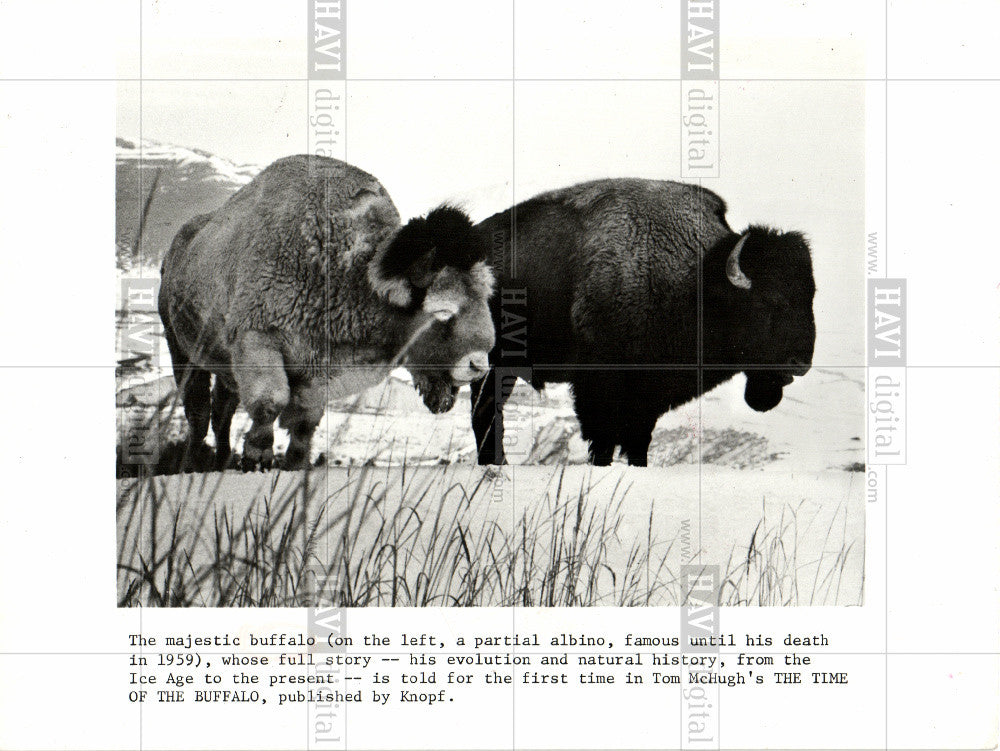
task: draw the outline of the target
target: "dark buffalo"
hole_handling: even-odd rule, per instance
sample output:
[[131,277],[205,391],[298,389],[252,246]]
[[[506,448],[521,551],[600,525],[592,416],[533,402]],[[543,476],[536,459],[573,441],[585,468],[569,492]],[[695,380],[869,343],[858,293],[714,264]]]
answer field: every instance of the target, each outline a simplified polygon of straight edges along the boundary
[[576,412],[593,464],[609,465],[618,445],[630,464],[644,466],[655,423],[662,414],[706,392],[742,372],[746,373],[745,401],[754,411],[769,411],[780,402],[784,387],[809,370],[816,338],[812,304],[815,291],[809,247],[802,234],[751,226],[739,235],[727,225],[725,202],[709,190],[677,182],[610,178],[539,195],[476,225],[484,240],[491,243],[499,286],[491,306],[497,338],[488,375],[473,385],[473,422],[480,464],[503,463],[503,406],[517,375],[539,390],[548,382],[571,382]]

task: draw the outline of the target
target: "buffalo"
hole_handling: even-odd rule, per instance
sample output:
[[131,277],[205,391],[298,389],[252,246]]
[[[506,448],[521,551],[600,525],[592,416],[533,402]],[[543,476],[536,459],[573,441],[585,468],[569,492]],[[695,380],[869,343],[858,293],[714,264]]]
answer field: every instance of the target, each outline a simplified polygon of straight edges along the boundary
[[488,303],[494,281],[484,247],[465,212],[444,205],[401,226],[399,213],[382,185],[373,176],[344,162],[319,156],[293,156],[275,161],[215,212],[196,217],[181,227],[163,261],[158,306],[189,428],[183,468],[196,469],[214,462],[205,441],[210,423],[216,438],[215,468],[229,465],[231,419],[241,401],[252,419],[242,458],[243,469],[269,468],[273,461],[273,424],[276,418],[291,433],[283,467],[308,467],[310,440],[329,400],[355,393],[380,382],[397,364],[409,368],[426,405],[435,413],[452,408],[458,387],[484,375],[495,338]]
[[783,388],[811,367],[816,332],[812,306],[815,289],[809,245],[802,234],[753,225],[737,235],[726,222],[726,204],[719,196],[699,186],[659,180],[604,179],[545,193],[480,222],[475,229],[490,246],[500,291],[490,302],[498,342],[490,354],[491,371],[473,385],[472,421],[481,464],[503,463],[503,407],[517,376],[539,389],[549,382],[570,382],[583,439],[588,442],[591,463],[609,465],[618,446],[630,465],[645,466],[654,426],[660,416],[743,372],[746,376],[745,403],[757,411],[771,410],[782,400]]

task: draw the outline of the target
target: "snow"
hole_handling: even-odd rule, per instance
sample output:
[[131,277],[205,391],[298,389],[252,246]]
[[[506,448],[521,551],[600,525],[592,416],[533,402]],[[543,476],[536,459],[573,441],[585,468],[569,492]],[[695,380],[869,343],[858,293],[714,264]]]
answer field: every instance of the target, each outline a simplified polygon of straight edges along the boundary
[[145,163],[160,162],[173,162],[179,167],[204,166],[210,173],[210,179],[220,182],[231,182],[241,185],[250,182],[262,169],[260,165],[246,164],[240,165],[220,157],[186,147],[144,139],[137,142],[129,142],[119,139],[116,146],[116,159],[121,160],[141,160]]

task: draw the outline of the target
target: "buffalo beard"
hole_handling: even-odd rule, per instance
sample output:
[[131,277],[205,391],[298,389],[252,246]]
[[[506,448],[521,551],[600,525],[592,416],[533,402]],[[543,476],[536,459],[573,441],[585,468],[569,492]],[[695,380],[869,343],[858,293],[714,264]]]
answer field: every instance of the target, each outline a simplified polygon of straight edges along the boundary
[[413,382],[425,405],[433,414],[439,414],[449,411],[454,405],[458,389],[450,380],[444,380],[427,375],[413,373]]
[[783,374],[765,371],[748,373],[745,388],[744,397],[746,404],[754,410],[760,412],[766,412],[777,406],[782,399],[784,386],[790,381],[789,377]]

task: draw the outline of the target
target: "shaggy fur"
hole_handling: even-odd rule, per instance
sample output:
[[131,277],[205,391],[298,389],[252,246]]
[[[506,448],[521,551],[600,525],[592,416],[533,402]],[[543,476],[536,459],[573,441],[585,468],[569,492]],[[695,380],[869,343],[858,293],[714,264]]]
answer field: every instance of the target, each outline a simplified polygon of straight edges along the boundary
[[[455,372],[481,372],[494,337],[481,270],[474,269],[481,252],[467,216],[452,208],[438,209],[401,227],[399,215],[386,191],[374,177],[344,162],[316,156],[292,156],[273,163],[214,213],[195,218],[180,230],[162,264],[159,308],[189,424],[189,469],[204,452],[203,440],[211,422],[218,447],[215,466],[224,467],[229,453],[229,426],[238,401],[244,403],[253,420],[243,456],[246,468],[267,466],[272,461],[273,423],[277,416],[292,435],[285,465],[301,467],[308,457],[310,439],[328,401],[375,385],[398,363],[418,370],[428,406],[437,411],[451,406],[446,395],[455,393]],[[438,290],[433,311],[421,306],[428,288]],[[209,397],[210,376],[216,383]]]
[[[413,219],[394,236],[379,252],[370,265],[370,280],[375,288],[390,290],[395,303],[403,307],[418,307],[422,305],[425,292],[439,271],[446,267],[451,267],[459,271],[469,271],[477,264],[486,260],[485,246],[466,213],[454,207],[442,206],[431,211],[426,217]],[[405,293],[395,288],[401,280],[408,282]]]
[[802,235],[753,226],[746,230],[738,267],[751,281],[749,290],[737,286],[726,274],[727,260],[741,238],[727,226],[725,202],[712,192],[696,186],[665,181],[618,179],[595,181],[540,195],[478,224],[476,229],[493,242],[500,293],[491,302],[498,343],[490,356],[495,368],[474,387],[473,425],[478,442],[480,464],[504,462],[502,406],[510,392],[510,374],[527,375],[536,389],[548,382],[571,382],[577,415],[594,464],[608,464],[619,445],[631,464],[644,465],[655,422],[662,414],[714,388],[740,372],[747,373],[746,402],[755,410],[770,410],[780,401],[783,387],[809,369],[816,335],[811,302],[815,291],[808,245]]

